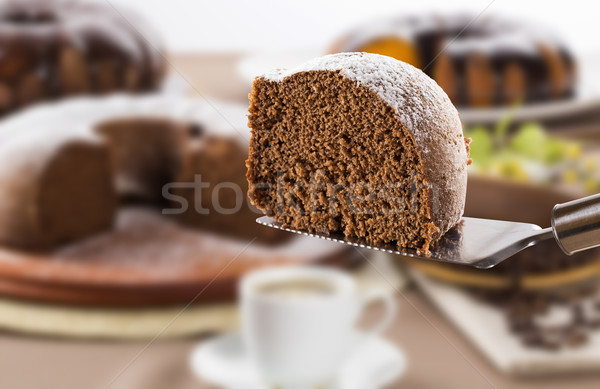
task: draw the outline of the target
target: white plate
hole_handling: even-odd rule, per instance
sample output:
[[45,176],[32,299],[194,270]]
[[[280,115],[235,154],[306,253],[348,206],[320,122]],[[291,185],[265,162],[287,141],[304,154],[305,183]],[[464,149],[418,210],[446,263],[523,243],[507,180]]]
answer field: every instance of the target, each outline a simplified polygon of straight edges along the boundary
[[[528,104],[518,108],[512,113],[514,121],[519,122],[530,120],[549,120],[572,117],[600,109],[600,55],[590,55],[579,58],[578,84],[576,88],[577,92],[575,97],[567,100]],[[292,68],[312,58],[323,54],[316,51],[303,51],[301,52],[262,53],[247,56],[238,63],[238,71],[241,77],[250,81],[257,76],[275,68]],[[497,107],[495,108],[463,108],[459,109],[461,120],[464,125],[481,124],[491,124],[495,123],[507,115],[511,109],[510,107]]]
[[[190,361],[191,370],[197,377],[207,383],[228,389],[267,389],[268,385],[264,384],[248,357],[243,350],[241,338],[238,332],[217,337],[201,344],[193,351]],[[377,389],[391,383],[404,373],[406,366],[406,360],[404,354],[392,344],[377,336],[369,336],[342,367],[332,389]]]
[[460,117],[463,125],[486,124],[493,124],[510,114],[513,122],[536,121],[546,121],[567,118],[588,113],[600,108],[600,97],[596,97],[587,99],[577,97],[567,100],[553,102],[532,104],[520,107],[511,113],[509,108],[502,107],[487,109],[459,109]]

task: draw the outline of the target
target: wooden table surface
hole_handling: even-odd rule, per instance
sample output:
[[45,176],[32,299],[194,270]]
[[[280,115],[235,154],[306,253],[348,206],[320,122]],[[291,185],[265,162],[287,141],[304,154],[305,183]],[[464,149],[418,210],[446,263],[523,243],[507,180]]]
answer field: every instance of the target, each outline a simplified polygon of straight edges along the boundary
[[[203,339],[160,340],[148,346],[148,342],[81,341],[23,336],[12,334],[0,334],[0,387],[14,389],[44,388],[49,389],[85,388],[94,389],[108,388],[115,389],[210,389],[210,386],[197,380],[192,374],[188,366],[189,354]],[[417,290],[408,290],[397,296],[399,316],[392,328],[386,333],[385,337],[402,349],[408,359],[408,368],[404,376],[388,388],[427,389],[461,389],[484,388],[523,389],[596,389],[600,387],[600,374],[552,377],[543,379],[521,379],[509,377],[498,372]]]
[[[0,334],[0,388],[20,389],[39,388],[189,389],[209,389],[207,385],[200,382],[192,375],[188,367],[188,360],[191,350],[203,339],[159,340],[151,344],[144,342],[87,341],[47,338],[10,334]],[[529,379],[509,377],[496,370],[417,290],[410,289],[398,295],[399,317],[385,336],[404,351],[408,360],[408,368],[404,377],[389,388],[431,389],[446,388],[494,388],[595,389],[600,387],[600,373],[596,374]],[[173,56],[171,62],[179,75],[184,77],[196,91],[223,99],[243,100],[250,83],[231,76],[240,54],[203,56],[187,55]],[[577,128],[593,133],[600,121],[593,118],[581,123],[576,123]]]

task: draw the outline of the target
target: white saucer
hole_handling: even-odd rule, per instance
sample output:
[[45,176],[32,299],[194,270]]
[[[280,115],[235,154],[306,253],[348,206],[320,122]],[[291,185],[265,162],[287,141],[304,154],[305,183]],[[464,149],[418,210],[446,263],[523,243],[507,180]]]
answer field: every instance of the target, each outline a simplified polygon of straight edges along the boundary
[[[191,369],[195,375],[207,383],[228,389],[268,389],[267,385],[262,382],[258,373],[243,350],[240,334],[236,333],[221,336],[204,342],[193,351],[190,360]],[[390,343],[378,336],[369,336],[343,366],[332,389],[377,389],[394,381],[404,373],[406,366],[406,358],[400,350]]]

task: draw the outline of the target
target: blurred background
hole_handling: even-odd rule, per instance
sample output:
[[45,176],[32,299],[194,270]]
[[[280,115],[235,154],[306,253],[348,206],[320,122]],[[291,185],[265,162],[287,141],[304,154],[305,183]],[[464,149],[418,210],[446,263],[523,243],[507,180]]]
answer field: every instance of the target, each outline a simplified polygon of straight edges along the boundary
[[[210,2],[139,0],[26,1],[0,2],[0,340],[0,386],[10,388],[220,388],[191,358],[196,348],[222,334],[238,330],[237,281],[249,271],[266,266],[319,264],[339,268],[353,275],[362,287],[382,287],[395,297],[400,313],[384,338],[405,356],[407,363],[385,388],[597,388],[600,384],[600,251],[593,250],[568,257],[551,240],[529,249],[493,269],[485,271],[370,253],[323,241],[271,231],[253,222],[261,214],[246,202],[245,162],[249,132],[245,121],[252,78],[273,68],[293,67],[313,57],[335,52],[366,51],[392,56],[421,68],[444,89],[460,112],[465,134],[473,139],[465,215],[534,223],[547,228],[553,205],[600,192],[600,30],[596,21],[600,6],[593,2],[571,1],[560,5],[541,1],[368,1],[311,0],[300,2],[267,0]],[[366,319],[378,317],[375,307]]]

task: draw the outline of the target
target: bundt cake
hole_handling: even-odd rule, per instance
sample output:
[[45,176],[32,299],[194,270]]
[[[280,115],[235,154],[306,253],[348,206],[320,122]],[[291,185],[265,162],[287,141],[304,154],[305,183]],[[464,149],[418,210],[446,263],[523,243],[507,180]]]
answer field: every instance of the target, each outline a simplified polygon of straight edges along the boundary
[[118,14],[111,7],[98,2],[49,0],[4,1],[0,7],[0,115],[37,101],[77,94],[103,93],[115,91],[135,92],[156,89],[164,76],[165,64],[157,49],[159,45],[153,31],[136,14],[120,10]]
[[[231,237],[248,239],[256,237],[266,243],[281,242],[282,232],[261,230],[255,222],[258,212],[249,205],[245,195],[247,189],[244,162],[247,156],[249,134],[237,131],[246,127],[244,109],[219,106],[218,110],[196,100],[174,98],[170,96],[115,96],[78,98],[37,105],[24,110],[0,121],[0,160],[3,166],[0,170],[0,244],[19,248],[41,250],[54,248],[61,243],[85,237],[111,226],[117,204],[140,205],[162,209],[163,214],[191,227],[197,227]],[[195,177],[199,175],[205,177],[210,186],[207,192],[195,187]],[[184,198],[189,206],[181,209],[180,198]],[[208,212],[197,212],[204,207]]]
[[107,229],[111,226],[118,199],[113,191],[108,149],[99,138],[92,135],[73,132],[60,132],[46,138],[41,130],[25,133],[16,134],[8,139],[3,138],[0,150],[3,167],[0,171],[0,240],[3,244],[24,249],[42,250]]
[[175,180],[179,185],[172,190],[173,194],[179,198],[184,199],[183,203],[195,207],[194,211],[189,210],[180,214],[178,218],[186,225],[195,226],[219,233],[241,238],[249,238],[249,229],[259,242],[264,243],[280,242],[288,238],[288,234],[283,233],[275,229],[248,228],[261,213],[249,203],[246,194],[248,190],[248,184],[245,177],[246,172],[245,161],[248,155],[248,144],[239,137],[226,137],[209,135],[203,137],[199,137],[188,143],[186,154],[183,165]]
[[349,236],[364,238],[370,243],[395,242],[400,246],[426,251],[440,236],[460,221],[464,209],[466,189],[469,141],[465,140],[457,111],[441,88],[421,71],[412,66],[389,57],[364,53],[342,53],[317,58],[290,71],[276,70],[255,79],[250,96],[249,125],[252,129],[249,158],[247,162],[250,200],[262,211],[287,227],[321,233],[340,231]]
[[116,188],[123,197],[133,200],[140,200],[155,201],[162,199],[162,186],[174,180],[182,166],[183,150],[188,140],[187,129],[190,123],[181,123],[168,118],[150,117],[138,118],[117,118],[102,122],[95,126],[95,130],[104,136],[110,144],[112,165],[116,175]]
[[421,69],[442,87],[456,106],[487,107],[498,105],[509,105],[520,101],[533,102],[559,99],[571,97],[575,93],[576,70],[575,62],[569,50],[552,34],[544,29],[494,16],[454,15],[412,15],[379,20],[354,29],[339,40],[331,48],[331,52],[348,52],[361,51],[386,55],[409,63]]

